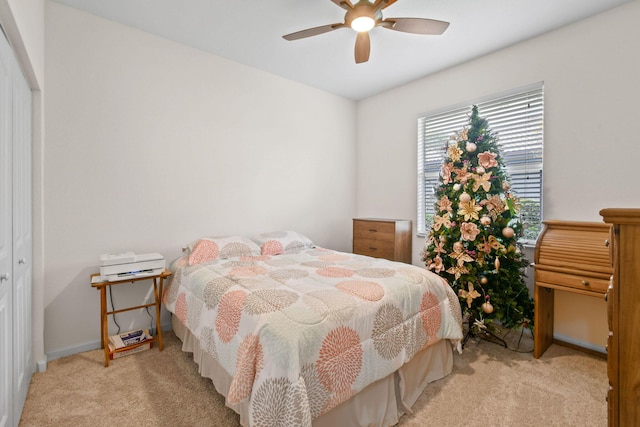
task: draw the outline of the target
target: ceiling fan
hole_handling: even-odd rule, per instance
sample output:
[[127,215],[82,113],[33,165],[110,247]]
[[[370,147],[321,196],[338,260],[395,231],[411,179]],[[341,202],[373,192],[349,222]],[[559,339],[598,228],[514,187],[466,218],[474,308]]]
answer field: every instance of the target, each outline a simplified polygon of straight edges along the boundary
[[448,27],[450,23],[442,21],[422,18],[393,18],[383,19],[382,10],[398,1],[396,0],[373,0],[373,3],[367,0],[358,0],[355,4],[348,0],[330,0],[347,11],[343,22],[316,27],[284,35],[284,39],[291,41],[318,35],[338,29],[350,27],[357,32],[355,47],[355,63],[362,63],[369,60],[370,52],[370,40],[368,31],[378,26],[392,30],[416,34],[441,35]]

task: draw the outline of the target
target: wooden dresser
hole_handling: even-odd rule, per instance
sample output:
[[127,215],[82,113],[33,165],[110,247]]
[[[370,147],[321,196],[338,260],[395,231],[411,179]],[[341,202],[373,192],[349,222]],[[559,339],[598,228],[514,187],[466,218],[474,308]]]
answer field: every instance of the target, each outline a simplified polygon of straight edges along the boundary
[[537,240],[534,256],[534,297],[535,301],[534,316],[534,357],[539,358],[553,342],[554,320],[554,290],[558,290],[603,298],[607,290],[612,272],[610,252],[607,243],[610,236],[611,226],[603,223],[560,221],[544,221],[542,231]]
[[640,209],[604,209],[599,211],[605,222],[613,226],[612,252],[613,274],[607,295],[607,305],[609,329],[608,347],[608,367],[609,389],[607,397],[609,426],[640,426]]
[[412,222],[408,220],[382,219],[375,218],[353,219],[353,253],[358,254],[398,261],[410,264],[412,261]]

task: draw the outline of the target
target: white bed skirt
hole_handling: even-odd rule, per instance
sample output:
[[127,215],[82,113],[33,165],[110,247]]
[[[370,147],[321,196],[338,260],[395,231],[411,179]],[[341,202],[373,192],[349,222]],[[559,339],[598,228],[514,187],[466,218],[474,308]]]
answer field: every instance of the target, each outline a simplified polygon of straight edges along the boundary
[[[411,408],[428,384],[449,374],[453,365],[453,352],[451,343],[447,340],[442,340],[424,349],[396,372],[368,386],[350,399],[313,421],[313,427],[332,427],[342,425],[356,426],[385,427],[397,424],[404,413],[411,413]],[[193,359],[199,367],[199,372],[201,376],[211,379],[217,391],[227,397],[232,378],[221,367],[218,362],[202,350],[196,339],[190,332],[176,317],[172,316],[173,333],[183,342],[182,351],[193,353]],[[235,405],[226,404],[240,415],[241,426],[249,427],[248,401]]]

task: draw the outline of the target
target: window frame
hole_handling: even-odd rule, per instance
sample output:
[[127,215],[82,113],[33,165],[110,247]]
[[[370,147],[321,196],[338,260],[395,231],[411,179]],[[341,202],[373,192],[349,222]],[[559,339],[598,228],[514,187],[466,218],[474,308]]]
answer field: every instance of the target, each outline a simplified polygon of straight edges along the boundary
[[[533,232],[540,232],[542,224],[543,190],[544,107],[544,81],[525,86],[430,112],[419,116],[417,122],[418,141],[417,176],[417,236],[427,236],[430,228],[426,217],[434,214],[435,194],[431,198],[427,193],[429,188],[434,190],[439,183],[441,166],[446,154],[445,148],[452,134],[467,126],[471,107],[477,104],[480,117],[487,119],[491,131],[496,133],[498,143],[505,166],[505,172],[509,175],[514,193],[520,198],[533,195],[534,203],[531,213],[540,222],[534,225]],[[523,124],[518,118],[526,116],[526,131],[516,125],[515,129],[519,136],[506,135],[504,123],[514,124],[509,121],[516,115],[516,124]],[[519,240],[526,245],[535,245],[531,231],[529,237]],[[520,111],[508,112],[512,105],[520,106]],[[527,209],[522,209],[523,215],[528,213]],[[433,134],[428,135],[428,129],[433,130]],[[521,145],[525,142],[524,151]],[[502,142],[500,131],[504,137]],[[534,204],[539,200],[538,206]],[[491,124],[494,117],[495,123]]]

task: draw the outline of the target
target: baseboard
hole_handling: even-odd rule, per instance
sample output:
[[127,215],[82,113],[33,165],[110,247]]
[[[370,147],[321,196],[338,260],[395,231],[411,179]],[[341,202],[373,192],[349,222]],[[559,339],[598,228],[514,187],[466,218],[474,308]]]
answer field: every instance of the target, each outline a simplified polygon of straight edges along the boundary
[[100,340],[97,340],[81,344],[80,344],[46,353],[47,360],[50,361],[75,354],[93,350],[100,349],[101,345]]
[[591,343],[580,341],[570,337],[559,334],[554,334],[553,338],[553,342],[561,345],[579,350],[598,357],[602,357],[606,358],[607,356],[606,348],[601,346],[596,345]]
[[[47,361],[51,361],[60,358],[83,352],[89,351],[96,350],[101,348],[100,340],[96,340],[58,350],[46,353],[44,364],[45,364],[44,368],[46,371],[46,365]],[[162,325],[162,331],[164,332],[172,330],[171,322]],[[38,361],[38,370],[40,373],[40,363],[43,363]]]
[[47,368],[47,359],[46,354],[44,358],[44,359],[36,362],[36,372],[45,372]]

